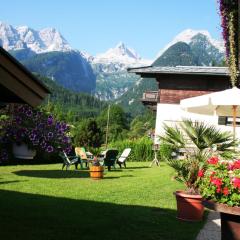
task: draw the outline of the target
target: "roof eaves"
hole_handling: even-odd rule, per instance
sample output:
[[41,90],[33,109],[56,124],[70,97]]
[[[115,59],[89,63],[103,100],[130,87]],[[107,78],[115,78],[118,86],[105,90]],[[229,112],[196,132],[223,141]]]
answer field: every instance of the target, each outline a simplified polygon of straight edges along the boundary
[[48,87],[44,84],[35,76],[22,64],[18,61],[10,54],[0,46],[0,53],[7,57],[8,59],[16,65],[27,75],[39,84],[47,93],[51,93],[51,91],[47,88]]

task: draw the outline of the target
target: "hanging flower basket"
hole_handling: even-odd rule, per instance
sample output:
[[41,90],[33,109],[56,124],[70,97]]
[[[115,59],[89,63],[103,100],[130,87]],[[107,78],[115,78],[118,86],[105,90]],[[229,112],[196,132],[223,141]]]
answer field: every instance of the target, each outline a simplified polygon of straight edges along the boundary
[[32,149],[29,149],[27,145],[28,144],[23,143],[19,144],[14,143],[13,146],[13,154],[15,158],[24,159],[33,159],[36,155],[36,150]]

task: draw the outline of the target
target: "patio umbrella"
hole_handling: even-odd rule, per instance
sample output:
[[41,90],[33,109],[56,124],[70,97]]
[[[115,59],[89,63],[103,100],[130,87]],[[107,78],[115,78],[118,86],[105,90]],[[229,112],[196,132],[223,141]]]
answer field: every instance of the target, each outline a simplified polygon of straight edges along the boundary
[[208,115],[229,116],[233,116],[233,134],[235,139],[236,117],[240,115],[240,90],[236,87],[231,88],[233,89],[223,90],[225,91],[216,92],[200,96],[186,99],[180,101],[181,108],[189,112]]

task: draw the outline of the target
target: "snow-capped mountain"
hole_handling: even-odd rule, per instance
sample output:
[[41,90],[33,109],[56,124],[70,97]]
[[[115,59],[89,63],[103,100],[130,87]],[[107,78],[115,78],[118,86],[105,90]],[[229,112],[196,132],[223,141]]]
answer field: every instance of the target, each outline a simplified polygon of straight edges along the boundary
[[118,98],[131,89],[139,78],[137,75],[128,73],[126,68],[151,65],[174,66],[183,64],[186,65],[193,65],[208,66],[214,63],[219,65],[224,57],[224,42],[213,39],[207,30],[195,30],[189,29],[185,30],[179,34],[159,52],[158,57],[155,61],[143,59],[132,49],[122,42],[118,43],[115,47],[111,48],[104,53],[93,56],[85,52],[75,50],[71,47],[63,36],[55,28],[46,28],[39,31],[33,29],[27,26],[14,27],[6,23],[0,22],[0,44],[31,70],[49,77],[67,88],[77,91],[94,92],[97,97],[106,100],[112,100]]
[[36,53],[41,53],[55,51],[68,51],[73,50],[68,43],[60,33],[56,29],[52,28],[46,28],[39,31],[33,29],[26,26],[14,27],[6,23],[0,22],[0,33],[1,45],[7,50],[18,50],[27,48],[31,50]]
[[152,61],[142,59],[135,51],[122,42],[120,42],[113,48],[111,48],[104,53],[98,55],[92,59],[92,66],[97,77],[97,81],[95,95],[99,98],[103,100],[110,100],[118,98],[126,92],[127,92],[130,87],[133,86],[139,77],[133,74],[129,74],[127,71],[127,67],[133,67],[151,65]]
[[210,44],[214,46],[216,48],[222,53],[224,53],[225,49],[224,46],[224,42],[212,38],[209,32],[205,30],[200,30],[186,29],[180,33],[170,42],[162,49],[160,51],[157,55],[157,58],[161,56],[165,51],[173,45],[179,42],[184,42],[188,44],[192,42],[194,37],[199,34],[205,35]]
[[[170,46],[154,61],[153,66],[175,66],[180,65],[193,66],[211,66],[214,64],[221,65],[224,60],[224,49],[221,48],[221,42],[216,41],[211,38],[207,31],[202,31],[186,30],[181,34],[176,37],[168,46]],[[170,44],[175,43],[172,45]]]
[[126,46],[127,45],[122,42],[120,42],[113,48],[111,48],[104,53],[100,54],[99,54],[94,58],[93,63],[102,63],[106,64],[113,63],[120,63],[124,65],[129,65],[127,66],[139,64],[141,65],[150,63],[149,62],[149,60],[145,60],[140,57],[136,52],[136,51]]

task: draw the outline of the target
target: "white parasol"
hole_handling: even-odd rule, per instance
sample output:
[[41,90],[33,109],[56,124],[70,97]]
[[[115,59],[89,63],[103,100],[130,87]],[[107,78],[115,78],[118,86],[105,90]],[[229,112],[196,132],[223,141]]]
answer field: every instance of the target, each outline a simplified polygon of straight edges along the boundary
[[236,87],[231,88],[233,89],[223,90],[225,91],[216,92],[200,96],[186,99],[180,101],[181,108],[189,112],[208,115],[229,116],[233,116],[233,133],[235,138],[236,118],[238,116],[240,116],[240,90]]

